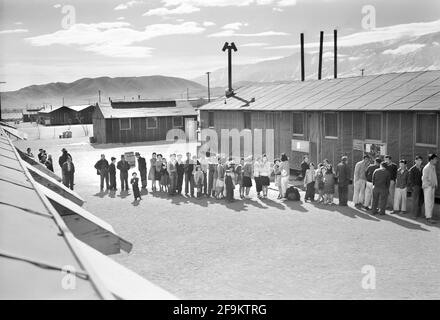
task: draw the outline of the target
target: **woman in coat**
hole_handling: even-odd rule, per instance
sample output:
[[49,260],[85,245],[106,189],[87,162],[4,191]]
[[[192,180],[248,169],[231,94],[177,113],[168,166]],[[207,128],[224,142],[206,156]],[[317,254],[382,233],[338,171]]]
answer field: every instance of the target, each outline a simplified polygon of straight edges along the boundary
[[156,161],[157,159],[156,154],[154,151],[150,160],[150,167],[148,175],[148,180],[151,180],[152,182],[152,191],[156,191]]
[[333,199],[335,191],[335,177],[332,165],[330,163],[326,158],[324,161],[325,172],[324,170],[324,188],[325,200],[325,204],[332,205],[334,204]]

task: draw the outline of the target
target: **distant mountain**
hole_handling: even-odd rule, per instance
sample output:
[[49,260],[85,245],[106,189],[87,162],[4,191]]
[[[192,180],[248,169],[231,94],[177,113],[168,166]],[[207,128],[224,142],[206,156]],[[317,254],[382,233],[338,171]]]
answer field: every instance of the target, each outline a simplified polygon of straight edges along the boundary
[[[414,71],[440,69],[440,32],[420,36],[408,37],[398,39],[353,46],[339,46],[338,51],[338,77],[344,77],[361,75],[361,68],[366,75],[395,72]],[[254,82],[267,82],[287,80],[300,80],[300,57],[299,48],[294,48],[295,54],[279,59],[262,61],[258,63],[243,65],[234,65],[233,70],[233,83]],[[305,69],[306,79],[317,79],[318,69],[318,48],[308,47],[305,54]],[[333,56],[332,47],[324,47],[322,77],[327,78],[333,77]],[[210,78],[212,86],[227,86],[227,67],[212,72]],[[201,77],[192,80],[201,83],[205,83],[205,78]]]
[[28,105],[38,106],[44,104],[61,105],[64,97],[64,104],[68,105],[94,103],[98,101],[98,90],[101,90],[101,102],[108,101],[109,96],[113,99],[137,99],[139,94],[142,99],[176,98],[186,98],[187,88],[191,97],[205,97],[207,94],[207,89],[201,84],[181,78],[161,76],[144,76],[142,77],[114,77],[85,78],[69,83],[63,83],[59,82],[40,85],[34,85],[26,87],[16,91],[3,92],[1,97],[2,101],[2,109],[15,108],[24,108]]

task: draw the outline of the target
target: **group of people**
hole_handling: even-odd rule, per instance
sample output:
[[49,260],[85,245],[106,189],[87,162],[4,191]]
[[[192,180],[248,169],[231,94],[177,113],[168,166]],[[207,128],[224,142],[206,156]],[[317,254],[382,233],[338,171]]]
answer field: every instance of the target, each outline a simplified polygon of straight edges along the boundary
[[[141,199],[139,181],[142,189],[147,189],[147,182],[151,181],[151,191],[167,192],[171,196],[184,194],[191,197],[198,198],[204,196],[219,199],[225,199],[230,202],[234,201],[234,191],[237,187],[241,199],[249,198],[249,193],[254,181],[258,198],[267,198],[271,175],[279,191],[278,199],[285,198],[290,174],[289,162],[286,155],[282,154],[280,158],[271,163],[265,154],[254,159],[250,156],[246,158],[242,158],[236,163],[233,158],[216,155],[209,152],[199,157],[193,156],[188,152],[184,158],[182,154],[171,154],[168,160],[161,154],[153,152],[150,162],[148,173],[146,159],[136,152],[138,174],[133,172],[130,182],[135,200]],[[128,183],[128,172],[131,168],[124,155],[121,155],[121,160],[116,163],[116,158],[112,157],[110,164],[106,159],[104,153],[94,166],[100,176],[100,190],[116,190],[116,168],[120,173],[121,190],[129,190]]]
[[352,182],[354,185],[353,202],[356,207],[372,211],[373,215],[385,215],[385,210],[390,209],[392,214],[400,213],[405,214],[407,210],[407,194],[411,191],[412,205],[412,212],[416,218],[421,217],[423,205],[427,222],[436,223],[432,218],[435,199],[435,191],[438,186],[436,167],[439,157],[435,154],[429,154],[426,166],[422,165],[424,159],[420,156],[416,156],[412,167],[408,170],[406,159],[401,159],[398,165],[393,162],[391,155],[386,155],[383,161],[380,157],[372,160],[369,155],[364,155],[363,159],[355,164],[353,180],[350,169],[347,156],[343,156],[335,170],[327,159],[317,165],[310,163],[308,157],[304,157],[301,167],[303,181],[306,191],[305,200],[315,201],[315,191],[319,196],[318,201],[325,204],[333,204],[336,183],[338,188],[339,206],[347,206],[348,196],[348,187]]
[[[64,185],[72,190],[74,189],[74,179],[75,167],[72,161],[72,157],[64,147],[61,151],[62,153],[59,158],[59,165],[61,169],[62,175],[62,181]],[[54,172],[52,156],[47,154],[45,150],[40,148],[37,156],[40,163],[46,166],[47,169]],[[27,148],[26,153],[28,157],[34,158],[31,148]]]

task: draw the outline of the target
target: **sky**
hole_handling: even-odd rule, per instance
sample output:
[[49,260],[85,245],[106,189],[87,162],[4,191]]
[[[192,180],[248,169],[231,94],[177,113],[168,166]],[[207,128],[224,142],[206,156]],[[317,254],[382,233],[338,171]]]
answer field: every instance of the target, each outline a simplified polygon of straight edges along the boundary
[[56,82],[70,82],[84,77],[166,75],[192,79],[226,66],[227,56],[221,49],[224,43],[234,41],[239,51],[232,56],[235,64],[244,64],[279,58],[293,54],[298,48],[300,33],[305,33],[305,39],[308,49],[316,46],[320,30],[325,31],[325,42],[331,43],[333,29],[337,29],[340,38],[339,45],[356,45],[414,34],[422,34],[440,31],[440,0],[434,0],[144,0],[73,0],[66,2],[55,0],[0,0],[0,81],[7,82],[0,85],[0,91],[15,90],[29,85]]

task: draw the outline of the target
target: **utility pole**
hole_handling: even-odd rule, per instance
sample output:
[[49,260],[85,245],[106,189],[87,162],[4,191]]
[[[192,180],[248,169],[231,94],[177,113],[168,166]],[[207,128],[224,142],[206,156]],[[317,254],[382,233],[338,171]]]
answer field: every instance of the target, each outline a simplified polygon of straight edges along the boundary
[[364,75],[364,73],[365,69],[363,68],[359,70],[361,71],[361,74],[362,78]]
[[337,76],[337,31],[335,28],[334,33],[334,77],[336,80]]
[[237,47],[236,47],[234,42],[232,42],[229,46],[229,42],[225,42],[224,47],[223,45],[222,51],[224,51],[228,50],[228,90],[226,94],[227,97],[234,95],[233,89],[232,86],[232,49],[235,53],[237,51]]
[[208,96],[208,101],[209,103],[211,99],[210,98],[210,72],[206,72],[207,76],[207,80]]
[[320,31],[320,35],[319,50],[319,57],[318,74],[318,80],[321,80],[322,76],[322,64],[323,48],[323,44],[324,32],[322,31]]
[[101,90],[98,90],[98,102],[101,103]]
[[189,89],[188,87],[186,91],[187,101],[189,101]]
[[304,54],[304,33],[301,33],[300,36],[300,44],[301,50],[300,54],[301,58],[301,81],[305,81],[305,71]]
[[[1,90],[0,93],[0,122],[2,120],[1,109]],[[5,84],[6,82],[1,81],[0,84]]]

